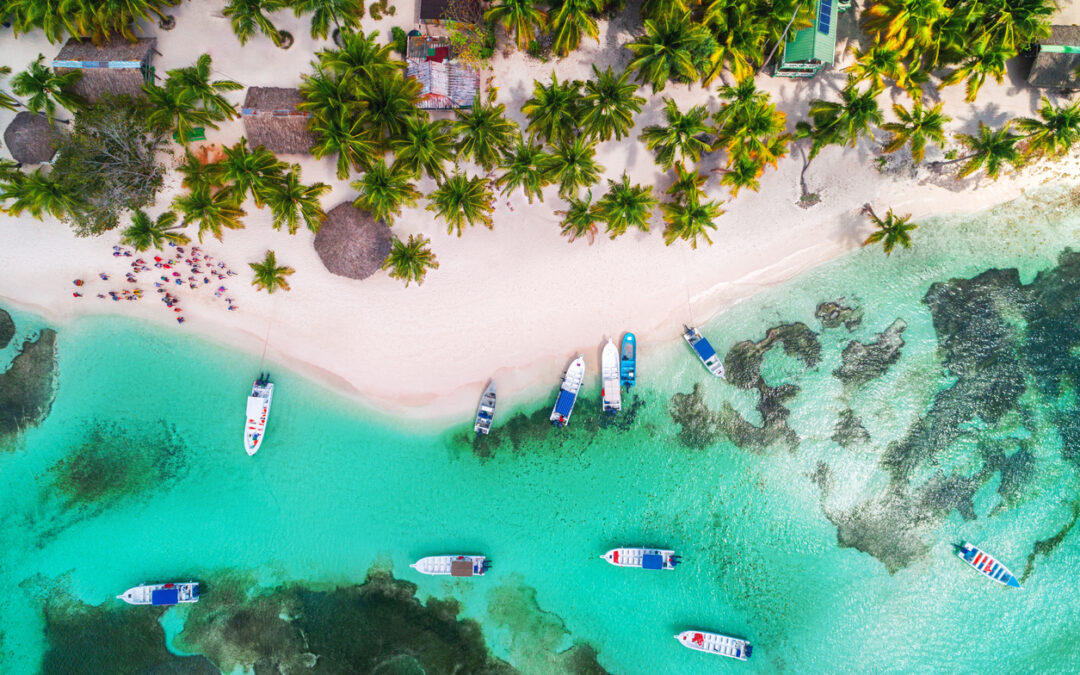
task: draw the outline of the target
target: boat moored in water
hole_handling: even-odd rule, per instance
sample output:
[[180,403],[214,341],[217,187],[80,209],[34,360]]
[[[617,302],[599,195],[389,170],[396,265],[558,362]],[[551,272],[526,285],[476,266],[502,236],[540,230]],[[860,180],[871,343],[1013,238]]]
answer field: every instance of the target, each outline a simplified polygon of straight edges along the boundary
[[634,548],[618,548],[610,550],[601,557],[612,565],[650,570],[674,570],[680,560],[673,550],[668,550],[649,548]]
[[754,648],[748,641],[705,631],[689,630],[673,636],[685,647],[698,651],[724,656],[743,661],[748,661]]
[[272,400],[274,386],[269,380],[269,374],[260,374],[253,384],[251,395],[247,400],[244,440],[245,450],[249,456],[254,455],[261,446],[265,434],[265,430]]
[[683,337],[709,372],[715,376],[724,378],[724,367],[722,361],[711,345],[697,329],[692,327],[684,326],[685,330]]
[[621,346],[620,377],[622,386],[628,388],[635,386],[636,376],[636,337],[633,333],[629,332],[622,337]]
[[491,380],[482,395],[479,403],[475,419],[474,430],[478,435],[484,435],[489,434],[493,419],[496,403],[496,390],[495,381]]
[[965,542],[957,548],[957,555],[972,567],[992,580],[1009,587],[1022,588],[1019,582],[1010,570],[993,557],[969,543]]
[[614,413],[621,410],[621,394],[620,357],[618,349],[612,341],[608,340],[602,350],[601,361],[602,389],[601,393],[602,409],[604,413]]
[[409,566],[421,573],[429,575],[444,575],[460,577],[483,576],[490,567],[490,561],[481,555],[446,555],[425,557]]
[[132,605],[170,606],[185,603],[196,603],[199,598],[199,584],[195,582],[182,582],[151,585],[142,585],[131,588],[116,597]]
[[565,373],[557,398],[549,419],[557,427],[564,427],[568,423],[584,378],[585,370],[584,355],[578,355],[570,364]]

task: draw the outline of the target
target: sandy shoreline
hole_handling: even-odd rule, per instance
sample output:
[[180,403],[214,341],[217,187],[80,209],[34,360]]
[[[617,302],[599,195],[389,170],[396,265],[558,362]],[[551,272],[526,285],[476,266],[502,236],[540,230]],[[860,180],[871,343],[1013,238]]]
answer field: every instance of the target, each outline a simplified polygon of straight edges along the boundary
[[[92,297],[105,286],[90,284],[85,298],[72,298],[72,278],[95,279],[99,270],[121,278],[129,259],[111,257],[118,231],[93,240],[76,239],[62,223],[0,217],[0,304],[30,310],[58,324],[86,314],[122,313],[256,352],[383,411],[412,418],[444,419],[468,416],[488,378],[497,378],[502,399],[512,405],[551,389],[571,356],[585,352],[592,379],[597,376],[596,354],[603,339],[630,330],[638,334],[644,355],[676,338],[683,323],[702,323],[735,303],[856,248],[869,230],[858,209],[866,202],[920,218],[980,211],[1077,170],[1076,156],[994,181],[973,177],[957,193],[928,181],[925,170],[914,176],[899,155],[880,171],[875,146],[865,141],[854,149],[826,148],[806,175],[823,202],[807,210],[797,207],[801,161],[799,147],[762,177],[760,193],[744,192],[725,206],[710,247],[664,246],[658,209],[650,232],[569,244],[559,233],[557,210],[564,205],[549,187],[545,201],[530,205],[519,195],[497,199],[494,231],[472,229],[457,239],[421,207],[407,211],[392,228],[399,237],[421,232],[430,238],[441,265],[421,287],[406,287],[381,273],[359,283],[328,274],[313,250],[311,233],[287,234],[271,230],[269,214],[247,203],[246,230],[226,233],[223,244],[209,239],[201,246],[241,274],[227,284],[240,310],[231,312],[209,294],[181,295],[186,321],[181,328],[144,282],[139,285],[152,296],[143,301],[114,303]],[[211,53],[218,74],[251,85],[296,86],[315,49],[303,21],[282,13],[274,19],[297,38],[290,51],[277,50],[261,36],[241,48],[220,14],[219,3],[192,2],[176,8],[177,28],[158,32],[157,72],[189,64],[202,52]],[[602,25],[600,46],[592,41],[563,61],[543,64],[517,54],[496,56],[493,65],[500,98],[516,121],[536,79],[591,76],[591,65],[625,67],[627,52],[600,47],[630,36],[617,22]],[[1039,96],[1012,73],[1001,86],[988,81],[974,107],[963,103],[963,87],[943,91],[950,133],[973,131],[979,119],[998,124],[1012,116],[1033,114]],[[611,179],[626,171],[634,182],[653,185],[658,197],[671,182],[637,140],[601,144],[597,157]],[[759,77],[759,83],[789,115],[789,128],[804,115],[809,98],[834,97],[845,76],[836,68],[808,82]],[[268,247],[295,270],[291,292],[266,295],[251,288],[246,262],[259,260]],[[681,107],[704,102],[716,110],[715,88],[670,86],[660,95],[650,95],[632,135],[659,119],[663,96],[673,97]],[[4,29],[1,62],[19,72],[41,52],[49,59],[60,49],[36,33],[13,39]],[[302,166],[305,183],[320,180],[335,187],[323,204],[327,210],[356,195],[347,182],[335,179],[332,161],[283,155]],[[208,140],[231,145],[243,134],[241,121],[207,131]],[[389,32],[390,25],[411,26],[411,9],[401,8],[398,17],[365,22],[365,29]],[[180,187],[171,173],[153,214],[165,208]],[[707,185],[712,196],[727,198],[711,176]],[[717,165],[714,155],[702,161],[702,173]],[[14,114],[0,110],[0,125],[6,126]],[[890,92],[880,97],[889,119]],[[854,26],[846,22],[840,35],[854,35]],[[419,189],[430,193],[433,184],[425,179]],[[900,93],[894,101],[910,104]]]

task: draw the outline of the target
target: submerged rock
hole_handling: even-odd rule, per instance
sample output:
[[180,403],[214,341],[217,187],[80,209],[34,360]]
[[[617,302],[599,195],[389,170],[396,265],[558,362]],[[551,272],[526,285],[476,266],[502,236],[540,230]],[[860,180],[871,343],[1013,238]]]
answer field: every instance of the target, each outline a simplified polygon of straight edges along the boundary
[[55,395],[57,375],[56,350],[57,333],[50,329],[42,329],[36,339],[28,339],[23,343],[20,353],[15,356],[9,369],[0,375],[0,445],[5,445],[27,427],[40,424],[49,414]]
[[815,312],[815,316],[821,323],[823,328],[830,329],[844,325],[848,332],[852,331],[860,325],[863,317],[863,309],[858,306],[849,307],[842,304],[843,298],[836,301],[824,302],[818,305]]
[[833,371],[833,375],[848,385],[860,385],[884,375],[892,364],[899,360],[904,342],[902,334],[908,325],[901,319],[897,319],[883,332],[878,334],[874,342],[869,344],[864,344],[854,340],[850,341],[842,353],[842,365]]
[[870,435],[863,425],[860,419],[852,409],[846,407],[840,414],[831,437],[832,441],[845,448],[855,445],[869,443]]
[[0,308],[0,349],[6,348],[9,345],[15,334],[15,324],[9,313]]
[[688,394],[677,393],[673,395],[669,405],[669,413],[674,423],[681,426],[677,437],[680,443],[686,447],[699,450],[704,449],[716,443],[720,436],[720,416],[705,405],[701,383],[695,383],[692,392]]

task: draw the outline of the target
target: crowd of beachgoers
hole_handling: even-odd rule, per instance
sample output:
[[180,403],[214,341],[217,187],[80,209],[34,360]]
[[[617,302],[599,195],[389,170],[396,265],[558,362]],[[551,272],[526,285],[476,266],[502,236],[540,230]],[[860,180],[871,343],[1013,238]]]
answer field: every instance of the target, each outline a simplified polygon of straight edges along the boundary
[[185,322],[181,301],[183,294],[212,291],[215,300],[222,299],[228,312],[239,309],[223,282],[236,274],[226,263],[203,251],[197,246],[185,247],[170,243],[169,250],[158,254],[140,253],[129,247],[114,245],[112,255],[117,258],[132,258],[129,271],[124,272],[124,282],[129,285],[98,290],[91,287],[110,286],[115,284],[114,276],[102,271],[91,279],[76,278],[72,283],[75,288],[71,294],[76,298],[82,298],[93,292],[98,299],[115,301],[141,301],[146,295],[140,283],[150,282],[167,310],[175,313],[178,325]]

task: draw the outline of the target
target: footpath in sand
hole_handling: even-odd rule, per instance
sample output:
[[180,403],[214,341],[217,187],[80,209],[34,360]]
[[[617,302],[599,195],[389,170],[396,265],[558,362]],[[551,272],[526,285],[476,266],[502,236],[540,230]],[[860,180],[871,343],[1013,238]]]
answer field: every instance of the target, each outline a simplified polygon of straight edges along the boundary
[[[240,273],[227,283],[235,312],[211,293],[177,293],[186,318],[183,325],[154,297],[138,302],[112,302],[89,295],[73,298],[72,280],[105,272],[123,279],[131,260],[111,256],[119,231],[92,239],[76,239],[64,224],[0,216],[0,303],[34,311],[57,323],[85,314],[116,313],[162,323],[167,329],[201,333],[210,340],[256,351],[324,382],[388,412],[434,418],[468,414],[490,376],[499,379],[501,405],[551,390],[572,355],[584,352],[593,378],[600,343],[632,329],[645,351],[678,335],[683,323],[701,323],[738,301],[857,247],[869,232],[861,205],[913,214],[915,222],[932,215],[979,211],[1044,183],[1076,175],[1076,155],[993,181],[977,177],[961,182],[937,179],[925,169],[913,170],[905,150],[878,166],[879,144],[863,141],[855,148],[827,147],[811,165],[805,179],[822,201],[808,210],[799,207],[802,144],[762,177],[760,192],[742,191],[717,221],[712,246],[664,245],[659,208],[648,232],[570,243],[560,233],[556,188],[547,188],[544,202],[529,204],[519,193],[497,198],[493,231],[475,227],[456,238],[423,207],[407,210],[392,228],[399,238],[418,232],[430,237],[440,265],[421,287],[403,285],[382,272],[358,282],[329,274],[315,253],[310,231],[292,235],[270,229],[270,213],[247,202],[244,231],[226,231],[223,243],[207,238],[200,248]],[[158,38],[157,73],[191,64],[202,52],[211,54],[216,74],[248,85],[297,87],[317,49],[303,20],[279,11],[273,21],[296,36],[291,50],[278,49],[260,35],[241,47],[221,14],[222,1],[194,0],[171,9],[177,20],[175,30],[143,29]],[[602,26],[599,44],[590,40],[566,59],[543,63],[516,52],[497,54],[492,63],[498,99],[524,128],[521,106],[531,95],[534,79],[591,77],[593,65],[624,69],[630,54],[620,46],[631,39],[628,14]],[[644,126],[660,122],[664,95],[675,99],[681,108],[703,103],[717,110],[716,86],[669,85],[659,96],[639,88],[648,101],[629,139],[600,144],[596,157],[610,179],[627,172],[633,182],[651,185],[659,198],[672,181],[636,137]],[[962,85],[939,93],[952,120],[947,131],[973,133],[980,119],[996,126],[1015,116],[1033,115],[1042,92],[1026,87],[1026,64],[1012,65],[1004,84],[986,83],[974,105],[964,103]],[[851,60],[846,50],[837,67],[808,82],[759,76],[758,85],[772,94],[792,130],[813,98],[836,99],[846,77],[839,69]],[[0,29],[0,63],[19,72],[41,53],[49,60],[60,50],[37,32],[13,39],[10,29]],[[246,263],[260,260],[268,248],[276,251],[279,262],[295,268],[290,291],[269,295],[252,288]],[[323,181],[335,189],[324,201],[325,210],[355,198],[355,190],[335,177],[333,158],[281,156],[302,166],[304,182]],[[412,3],[399,3],[398,16],[363,24],[388,38],[391,25],[413,28]],[[208,142],[230,145],[244,133],[240,120],[207,130]],[[152,215],[164,210],[180,190],[178,174],[171,172]],[[842,18],[838,53],[858,35],[853,15]],[[892,102],[911,105],[904,93],[889,91],[879,97],[888,119]],[[728,198],[712,173],[706,186],[713,198]],[[712,154],[698,165],[703,174],[720,165],[721,157]],[[7,126],[15,113],[0,110],[0,126]],[[427,178],[418,185],[428,195],[435,185]],[[603,180],[592,191],[598,199],[607,187]],[[931,147],[928,162],[942,155]],[[239,105],[243,90],[230,97]]]

